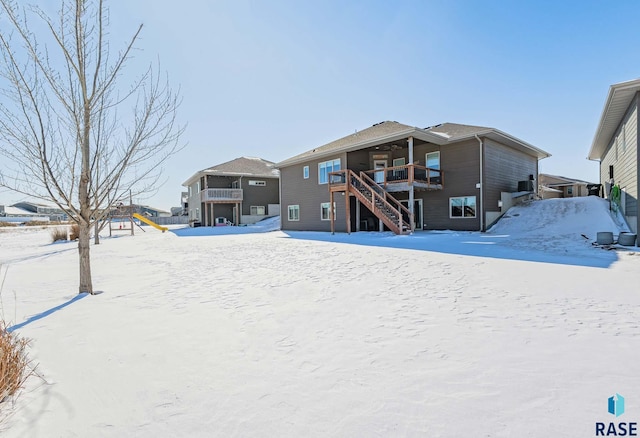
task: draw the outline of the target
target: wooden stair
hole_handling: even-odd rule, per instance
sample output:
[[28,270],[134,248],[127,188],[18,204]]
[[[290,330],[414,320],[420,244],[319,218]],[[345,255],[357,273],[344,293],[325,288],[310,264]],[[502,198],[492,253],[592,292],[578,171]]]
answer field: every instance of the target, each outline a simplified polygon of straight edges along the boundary
[[408,209],[401,204],[397,199],[392,196],[367,175],[363,171],[358,175],[350,169],[340,171],[345,173],[346,185],[345,190],[354,195],[363,204],[391,230],[396,234],[408,234],[412,232],[411,223],[404,220],[403,213],[409,218],[412,216]]

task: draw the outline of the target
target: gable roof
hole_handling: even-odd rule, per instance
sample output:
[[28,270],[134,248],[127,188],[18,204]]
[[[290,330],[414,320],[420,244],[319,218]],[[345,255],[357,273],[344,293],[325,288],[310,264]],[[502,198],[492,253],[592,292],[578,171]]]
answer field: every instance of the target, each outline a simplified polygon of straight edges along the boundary
[[512,136],[496,129],[487,127],[449,123],[445,123],[425,128],[414,127],[393,121],[386,121],[374,125],[368,128],[287,159],[274,165],[280,168],[314,159],[327,157],[334,154],[353,151],[412,137],[438,145],[444,145],[479,136],[487,137],[507,144],[512,147],[524,150],[540,158],[550,157],[548,153]]
[[240,157],[233,160],[201,170],[193,175],[181,185],[187,186],[196,179],[204,175],[227,176],[243,176],[269,178],[279,178],[279,170],[275,169],[273,162],[259,158],[253,157]]
[[446,142],[446,139],[433,133],[429,133],[422,129],[403,124],[393,121],[383,121],[363,130],[359,131],[303,153],[280,162],[275,165],[278,167],[282,167],[293,164],[338,153],[353,151],[385,143],[408,138],[410,136],[434,143],[439,144]]
[[593,184],[583,180],[565,177],[563,176],[541,173],[538,178],[541,184],[545,185],[549,187],[554,186],[577,185],[582,185]]
[[628,108],[636,94],[640,89],[640,79],[629,81],[611,85],[609,91],[600,120],[588,155],[588,159],[593,160],[601,160],[605,153],[610,141],[625,115]]

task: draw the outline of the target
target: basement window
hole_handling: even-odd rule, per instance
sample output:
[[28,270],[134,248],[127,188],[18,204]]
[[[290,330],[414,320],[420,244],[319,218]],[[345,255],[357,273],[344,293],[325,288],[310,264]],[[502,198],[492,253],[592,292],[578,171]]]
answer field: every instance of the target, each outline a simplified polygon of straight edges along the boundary
[[450,218],[476,218],[476,196],[467,196],[465,197],[454,197],[450,198]]

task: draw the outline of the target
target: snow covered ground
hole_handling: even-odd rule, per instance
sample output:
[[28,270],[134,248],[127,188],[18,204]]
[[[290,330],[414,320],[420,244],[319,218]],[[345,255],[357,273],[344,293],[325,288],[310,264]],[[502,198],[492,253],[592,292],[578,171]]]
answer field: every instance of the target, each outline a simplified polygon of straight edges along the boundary
[[[566,437],[595,436],[595,422],[640,421],[640,351],[640,255],[635,248],[602,249],[592,245],[598,231],[621,231],[602,199],[592,198],[540,201],[513,209],[488,233],[420,232],[412,236],[371,233],[340,234],[268,231],[276,226],[177,229],[165,234],[147,226],[147,232],[102,239],[102,244],[92,247],[94,286],[103,294],[85,297],[77,295],[77,251],[75,243],[50,244],[48,230],[0,229],[0,281],[5,275],[1,313],[18,334],[32,339],[31,352],[42,379],[32,377],[1,432],[3,437],[147,437],[174,436],[205,437],[253,436]],[[617,392],[627,398],[624,418],[607,414],[607,399]]]

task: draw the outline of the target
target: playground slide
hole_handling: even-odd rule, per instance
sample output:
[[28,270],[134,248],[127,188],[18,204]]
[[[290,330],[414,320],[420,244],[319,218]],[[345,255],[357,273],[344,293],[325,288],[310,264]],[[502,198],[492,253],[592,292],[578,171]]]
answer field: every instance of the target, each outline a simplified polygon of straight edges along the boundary
[[154,227],[155,228],[160,230],[163,232],[167,231],[168,229],[169,228],[165,227],[159,225],[145,217],[137,213],[134,213],[133,216],[134,218],[138,219],[143,222]]

